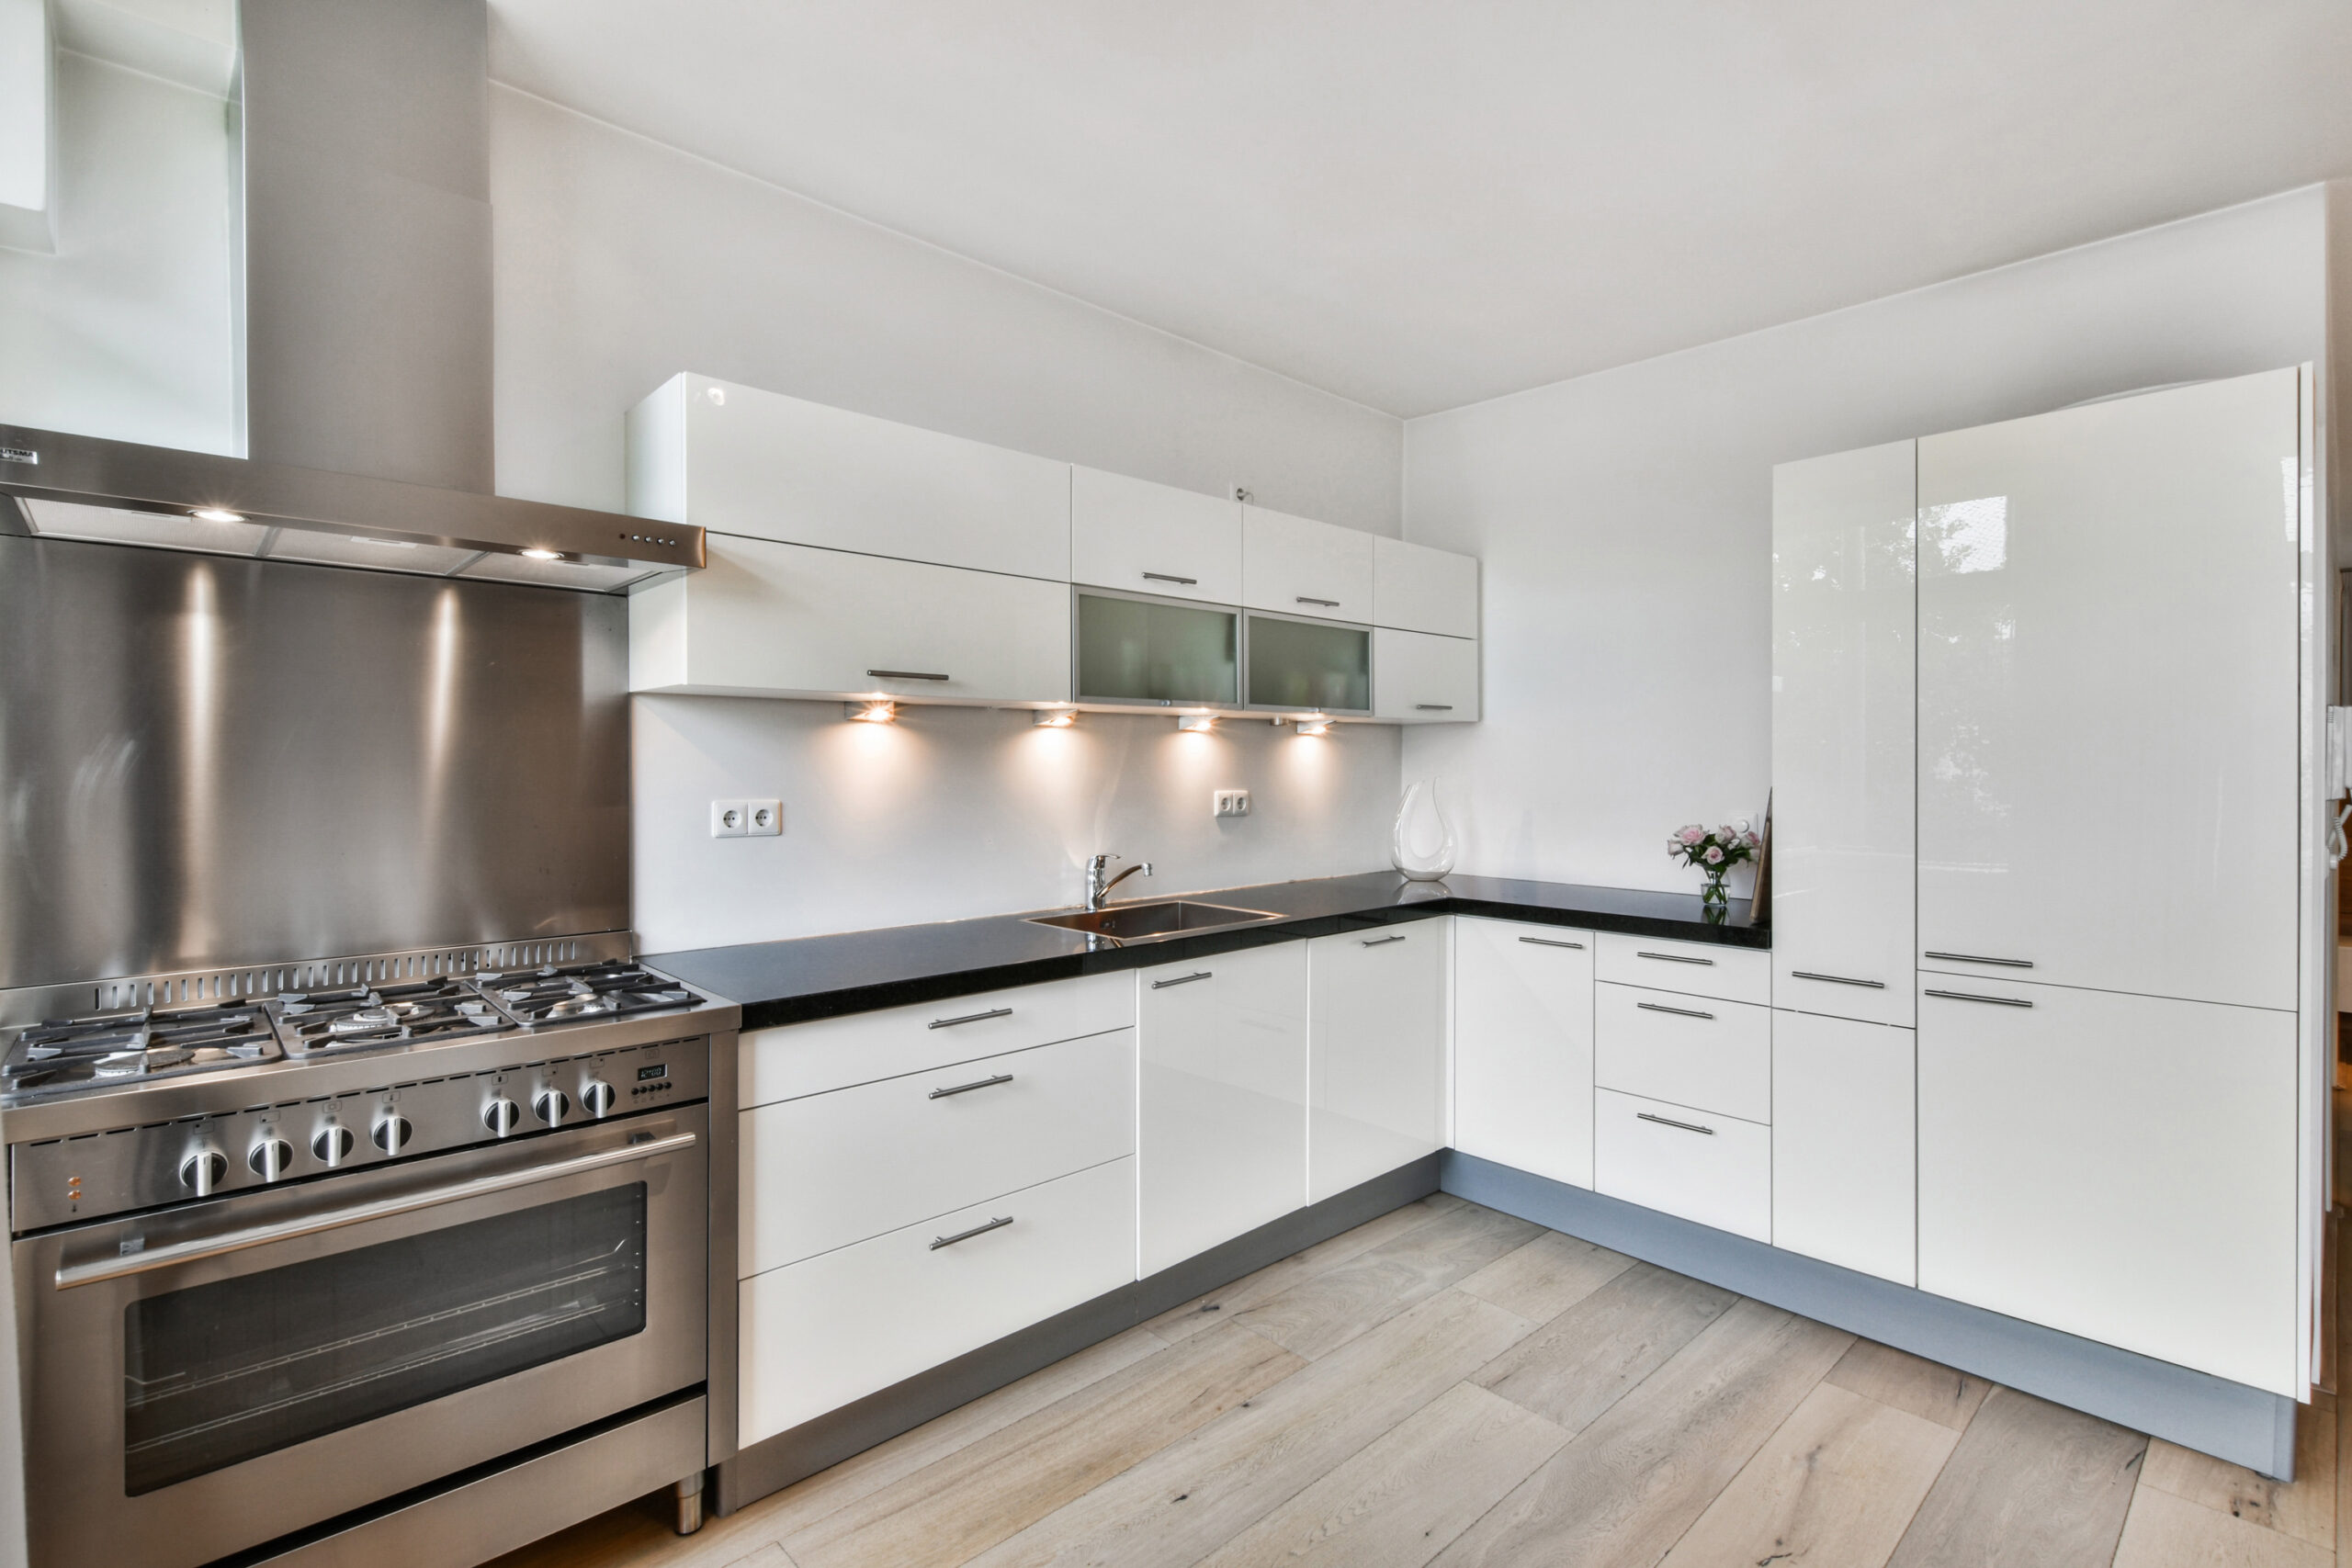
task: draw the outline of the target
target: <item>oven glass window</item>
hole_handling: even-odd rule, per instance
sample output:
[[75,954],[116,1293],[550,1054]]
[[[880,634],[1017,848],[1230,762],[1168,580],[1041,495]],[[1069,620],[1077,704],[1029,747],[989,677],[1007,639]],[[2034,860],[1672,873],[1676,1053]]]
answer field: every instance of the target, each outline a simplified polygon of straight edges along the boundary
[[646,1311],[646,1187],[640,1183],[138,1301],[125,1309],[125,1485],[134,1496],[642,1332]]

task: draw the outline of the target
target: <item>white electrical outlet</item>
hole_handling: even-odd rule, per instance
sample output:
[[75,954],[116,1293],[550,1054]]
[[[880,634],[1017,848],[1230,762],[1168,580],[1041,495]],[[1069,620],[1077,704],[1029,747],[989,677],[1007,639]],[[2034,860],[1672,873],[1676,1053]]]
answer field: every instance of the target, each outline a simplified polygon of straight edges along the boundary
[[750,836],[751,802],[740,799],[715,799],[710,804],[710,833],[713,838],[734,838]]
[[749,836],[780,836],[783,826],[783,817],[780,799],[753,799],[745,803],[749,812],[747,830]]
[[1250,806],[1250,791],[1242,789],[1223,789],[1213,792],[1213,815],[1217,818],[1237,818],[1249,816]]

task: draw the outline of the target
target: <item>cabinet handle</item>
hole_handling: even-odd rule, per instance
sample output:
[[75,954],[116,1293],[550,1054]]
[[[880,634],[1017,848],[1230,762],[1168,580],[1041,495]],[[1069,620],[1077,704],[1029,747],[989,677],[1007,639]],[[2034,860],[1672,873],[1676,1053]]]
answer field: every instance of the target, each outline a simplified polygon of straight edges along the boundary
[[1925,953],[1923,956],[1931,960],[1951,961],[2016,968],[2030,969],[2035,966],[2031,961],[1932,951]]
[[1295,594],[1295,601],[1299,604],[1328,607],[1339,607],[1341,602],[1333,600]]
[[1517,940],[1523,943],[1566,949],[1583,950],[1585,944],[1579,942],[1522,936]]
[[952,679],[951,674],[880,669],[869,669],[865,672],[869,678],[946,682]]
[[1417,703],[1415,706],[1417,710],[1427,711],[1453,711],[1453,705],[1446,704]]
[[1636,1113],[1638,1119],[1662,1125],[1707,1135],[1715,1135],[1714,1129],[1706,1126],[1681,1122],[1645,1111]]
[[1886,988],[1885,983],[1879,981],[1847,977],[1812,972],[1792,971],[1790,977],[1883,990]]
[[1207,979],[1213,977],[1213,972],[1202,971],[1180,976],[1151,982],[1151,988],[1156,989],[1166,988]]
[[1384,945],[1407,940],[1406,935],[1399,934],[1375,939],[1363,940],[1360,944],[1366,947]]
[[2030,999],[1988,996],[1939,989],[1928,988],[1923,993],[1929,997],[2019,1008],[2030,1008],[2035,1005]]
[[1011,1016],[1013,1010],[1009,1006],[989,1010],[958,1017],[934,1020],[928,1024],[929,1029],[934,1030]]
[[929,1245],[929,1250],[938,1250],[1009,1225],[1014,1222],[1011,1215],[992,1219],[981,1224],[952,1235],[935,1237]]
[[1679,1008],[1646,1002],[1640,1002],[1635,1005],[1642,1010],[1711,1021],[1716,1016],[1710,1012]]
[[1148,571],[1145,571],[1140,574],[1143,580],[1188,586],[1197,585],[1198,579],[1191,577]]
[[989,1077],[961,1085],[932,1090],[927,1097],[932,1100],[952,1097],[979,1089],[1013,1082],[1013,1074],[1002,1073]]
[[1710,958],[1637,950],[1637,956],[1647,959],[1708,966],[1713,966],[1717,961]]

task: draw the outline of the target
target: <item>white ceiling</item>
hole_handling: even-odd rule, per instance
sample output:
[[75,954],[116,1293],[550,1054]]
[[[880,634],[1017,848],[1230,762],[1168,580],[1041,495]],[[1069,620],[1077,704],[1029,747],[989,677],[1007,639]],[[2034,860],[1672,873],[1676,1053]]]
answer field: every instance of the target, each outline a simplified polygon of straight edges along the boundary
[[963,254],[1400,416],[1427,412],[1730,335],[2352,171],[2352,6],[2342,0],[1788,0],[1762,3],[1332,0],[492,0],[496,78]]

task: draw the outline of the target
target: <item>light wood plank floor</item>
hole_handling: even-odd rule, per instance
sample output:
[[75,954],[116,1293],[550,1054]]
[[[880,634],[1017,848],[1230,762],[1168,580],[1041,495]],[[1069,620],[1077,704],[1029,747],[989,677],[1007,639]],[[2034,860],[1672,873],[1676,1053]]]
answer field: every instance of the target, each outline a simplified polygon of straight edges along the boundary
[[2289,1486],[1457,1200],[1439,1195],[1324,1243],[680,1539],[667,1530],[667,1495],[615,1511],[500,1561],[495,1568],[1182,1568],[1668,1565],[1671,1568],[1929,1568],[2014,1564],[2026,1568],[2331,1568],[2352,1519],[2352,1443],[2339,1456],[2334,1393],[2305,1415],[2297,1482]]

